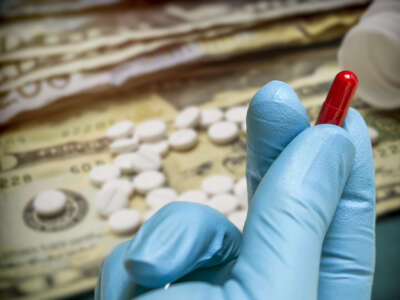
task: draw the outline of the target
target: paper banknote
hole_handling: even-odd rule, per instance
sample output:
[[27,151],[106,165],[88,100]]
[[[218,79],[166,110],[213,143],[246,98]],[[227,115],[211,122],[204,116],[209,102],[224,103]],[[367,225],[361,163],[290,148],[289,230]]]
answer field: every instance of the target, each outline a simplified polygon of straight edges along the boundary
[[124,2],[128,2],[128,0],[77,0],[60,1],[46,0],[3,0],[0,4],[0,17],[11,17],[32,16],[45,14],[58,13],[64,13],[69,12],[80,11],[96,7],[96,8],[113,5],[119,4],[123,4]]
[[[220,59],[262,49],[270,49],[282,47],[289,47],[317,43],[323,41],[336,39],[342,36],[360,17],[362,10],[350,10],[313,16],[305,18],[295,18],[277,23],[273,23],[215,38],[211,38],[187,43],[148,54],[107,67],[101,67],[84,72],[76,72],[62,71],[63,65],[52,64],[50,68],[39,70],[39,77],[31,77],[31,74],[37,72],[33,69],[23,74],[17,73],[12,81],[8,81],[13,87],[10,91],[4,92],[0,98],[0,123],[6,122],[21,112],[39,108],[58,100],[85,91],[104,89],[113,86],[119,86],[128,80],[140,82],[139,78],[149,74],[153,74],[172,67],[194,62]],[[102,59],[102,55],[97,55],[90,59],[96,65],[107,66],[107,60]],[[104,55],[116,61],[120,58],[121,52]],[[78,64],[70,63],[79,68],[84,67],[84,63]],[[30,82],[23,84],[25,79]],[[0,84],[3,88],[6,83]]]
[[0,84],[0,92],[4,92],[35,81],[61,75],[73,73],[79,71],[92,71],[106,68],[154,51],[169,46],[174,46],[216,37],[236,31],[234,27],[220,27],[211,30],[196,32],[190,34],[174,36],[167,39],[159,39],[141,43],[137,42],[128,43],[121,46],[107,47],[102,47],[78,53],[69,52],[36,59],[28,59],[4,64],[1,71],[8,79]]
[[[218,62],[170,71],[167,78],[161,79],[147,88],[128,88],[117,93],[101,95],[89,102],[79,96],[73,105],[21,125],[15,124],[0,135],[1,162],[0,181],[1,192],[0,213],[0,298],[5,299],[49,299],[73,294],[94,287],[99,266],[103,258],[114,246],[127,238],[116,237],[109,231],[106,221],[97,215],[93,205],[97,189],[90,184],[87,174],[94,165],[113,160],[108,150],[108,140],[103,136],[106,128],[119,120],[130,119],[137,123],[150,118],[166,119],[170,127],[177,113],[182,107],[193,104],[203,107],[218,107],[225,108],[239,104],[247,104],[256,91],[268,81],[276,79],[288,82],[295,90],[306,108],[311,120],[315,119],[333,78],[339,69],[336,63],[337,46],[327,44],[316,48],[254,55],[227,62]],[[198,188],[203,178],[211,174],[220,173],[237,178],[244,176],[246,157],[246,140],[244,134],[232,145],[216,146],[210,143],[204,131],[199,133],[200,142],[192,152],[170,152],[163,163],[163,169],[168,179],[168,184],[180,192],[192,188]],[[352,105],[361,112],[369,125],[374,127],[380,132],[380,140],[374,147],[376,178],[377,214],[381,215],[400,208],[400,111],[384,112],[376,111],[357,98]],[[68,205],[65,213],[54,219],[40,219],[32,209],[32,200],[39,191],[52,188],[63,189],[68,196]],[[142,197],[135,194],[130,201],[130,206],[144,212],[146,207]]]
[[5,61],[67,53],[81,52],[107,46],[115,46],[136,40],[148,39],[190,33],[218,26],[254,25],[263,22],[280,19],[287,17],[330,11],[334,9],[368,4],[369,0],[311,0],[279,1],[235,0],[228,1],[222,0],[209,0],[205,1],[171,1],[140,7],[123,8],[114,10],[94,11],[79,14],[63,16],[64,15],[9,21],[0,28],[0,36],[3,40],[4,46],[0,48],[0,60]]

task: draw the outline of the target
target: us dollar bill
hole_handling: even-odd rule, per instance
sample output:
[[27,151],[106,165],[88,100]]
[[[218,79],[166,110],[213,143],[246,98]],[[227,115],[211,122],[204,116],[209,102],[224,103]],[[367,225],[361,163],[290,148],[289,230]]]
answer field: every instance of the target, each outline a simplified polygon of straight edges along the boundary
[[[305,18],[299,17],[277,23],[267,24],[250,29],[213,38],[209,38],[186,43],[126,60],[126,53],[130,54],[131,48],[124,52],[109,53],[102,55],[96,55],[90,60],[93,64],[93,69],[86,71],[78,71],[88,65],[83,62],[79,63],[75,61],[60,65],[52,63],[50,68],[46,67],[36,71],[34,67],[25,73],[17,73],[13,80],[9,79],[1,84],[0,88],[3,92],[0,98],[0,123],[5,123],[21,112],[41,108],[54,102],[67,97],[78,93],[102,89],[107,89],[113,86],[120,86],[128,81],[135,81],[141,83],[146,79],[151,80],[153,74],[178,66],[199,61],[212,61],[262,49],[272,49],[282,47],[292,47],[316,43],[341,37],[360,17],[362,10],[346,10],[341,12],[329,13]],[[121,63],[107,67],[108,63],[104,57],[112,58],[111,62],[125,60]],[[157,40],[155,45],[160,45]],[[11,84],[11,89],[7,91]]]
[[219,26],[248,26],[293,16],[318,13],[351,6],[364,6],[371,1],[365,0],[297,0],[292,1],[276,0],[270,1],[248,0],[236,0],[230,1],[220,0],[190,1],[175,1],[143,6],[124,7],[120,9],[97,11],[65,16],[53,16],[26,20],[10,21],[0,28],[0,34],[4,47],[0,47],[0,61],[7,61],[69,53],[79,53],[103,47],[115,46],[138,40],[158,39],[176,35],[186,34]]
[[46,14],[53,14],[71,12],[81,11],[86,9],[90,9],[120,4],[128,1],[120,0],[98,0],[94,1],[90,0],[75,0],[63,1],[41,0],[3,0],[0,4],[0,16],[4,18],[24,17],[28,17]]
[[[15,124],[0,134],[1,163],[0,180],[1,196],[0,211],[0,296],[5,299],[51,299],[76,293],[93,288],[96,281],[100,263],[115,245],[131,237],[116,237],[109,231],[106,221],[97,215],[94,206],[97,189],[89,183],[88,173],[94,165],[113,161],[108,149],[109,141],[103,136],[107,127],[120,120],[129,119],[137,123],[152,118],[164,119],[171,131],[174,118],[182,107],[198,104],[201,108],[218,107],[225,109],[237,104],[247,104],[258,89],[269,81],[277,79],[288,82],[295,90],[306,109],[312,123],[315,119],[332,81],[339,69],[336,63],[337,45],[323,44],[316,48],[305,48],[282,52],[260,53],[230,61],[201,64],[185,68],[171,70],[166,77],[160,77],[150,85],[139,88],[128,86],[117,93],[99,94],[92,99],[82,99],[82,95],[73,100],[76,105],[62,106],[58,110],[19,125]],[[224,146],[216,146],[209,142],[206,132],[199,132],[199,145],[194,150],[184,153],[170,152],[163,162],[163,171],[168,179],[168,184],[179,192],[200,187],[203,178],[215,173],[224,174],[237,178],[244,176],[246,157],[246,139],[243,133],[235,143]],[[380,134],[380,141],[373,146],[376,182],[377,216],[400,209],[400,124],[399,111],[385,112],[374,110],[357,97],[352,104],[364,117],[368,125],[375,127]],[[68,200],[66,212],[55,218],[45,220],[37,216],[32,208],[32,200],[41,190],[59,188],[66,193]],[[130,198],[130,206],[144,214],[146,206],[142,197],[136,194]]]
[[107,47],[102,47],[83,52],[77,53],[69,52],[38,59],[30,59],[5,63],[0,71],[8,80],[3,81],[0,85],[0,92],[4,92],[25,84],[50,77],[73,73],[79,71],[89,71],[112,66],[159,49],[197,41],[196,40],[213,38],[236,31],[234,27],[222,27],[204,31],[196,32],[185,35],[174,36],[167,39],[159,39],[150,41],[143,43],[134,42],[122,45]]

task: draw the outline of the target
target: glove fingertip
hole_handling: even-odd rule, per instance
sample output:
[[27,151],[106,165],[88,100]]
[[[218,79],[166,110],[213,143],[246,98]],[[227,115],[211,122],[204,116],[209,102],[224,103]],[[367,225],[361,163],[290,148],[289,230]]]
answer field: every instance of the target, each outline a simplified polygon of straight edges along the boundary
[[[264,117],[269,115],[273,112],[270,105],[266,105],[267,102],[274,102],[279,105],[283,104],[287,107],[299,114],[301,117],[299,121],[305,121],[308,125],[308,121],[305,110],[295,92],[287,83],[277,80],[273,80],[268,83],[261,88],[254,96],[250,104],[249,115],[254,114],[260,117]],[[281,106],[275,107],[283,113]]]

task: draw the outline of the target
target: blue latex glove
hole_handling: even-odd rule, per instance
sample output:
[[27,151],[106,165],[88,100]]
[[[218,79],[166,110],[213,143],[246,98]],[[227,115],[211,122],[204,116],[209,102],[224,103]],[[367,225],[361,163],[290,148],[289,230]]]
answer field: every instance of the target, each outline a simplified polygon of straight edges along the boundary
[[[243,235],[221,214],[205,206],[192,203],[173,203],[163,208],[142,226],[135,238],[116,247],[103,263],[96,291],[96,299],[186,299],[207,299],[211,300],[230,299],[308,299],[332,300],[337,299],[370,299],[374,267],[374,235],[375,203],[374,178],[371,145],[363,118],[354,110],[350,108],[343,128],[331,125],[321,125],[310,127],[305,110],[292,89],[283,82],[273,81],[262,88],[254,97],[250,105],[247,118],[247,176],[250,207]],[[175,282],[166,291],[162,287],[168,282]]]

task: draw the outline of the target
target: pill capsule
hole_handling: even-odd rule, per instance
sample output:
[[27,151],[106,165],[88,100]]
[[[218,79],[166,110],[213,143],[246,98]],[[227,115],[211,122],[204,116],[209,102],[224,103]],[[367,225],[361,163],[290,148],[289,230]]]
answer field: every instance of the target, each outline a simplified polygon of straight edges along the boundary
[[316,125],[321,124],[332,124],[342,126],[344,120],[356,90],[358,84],[358,80],[355,74],[350,71],[342,71],[337,74],[332,84],[326,99],[322,107],[317,120]]

